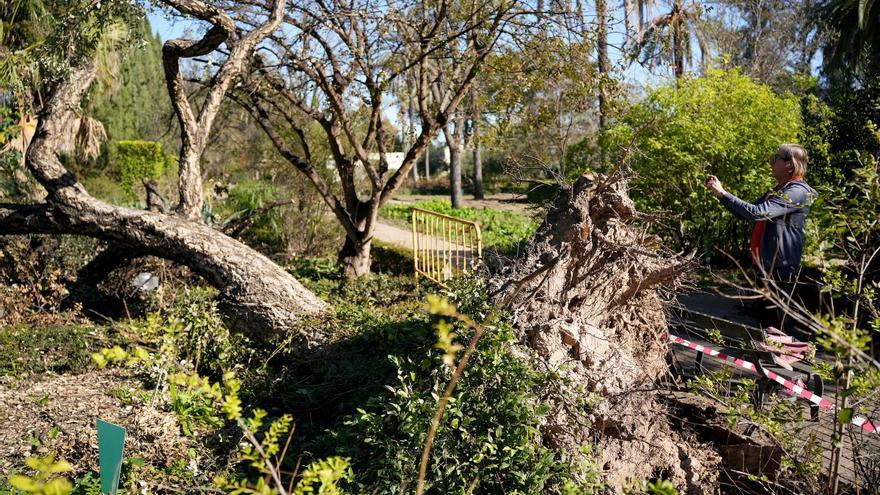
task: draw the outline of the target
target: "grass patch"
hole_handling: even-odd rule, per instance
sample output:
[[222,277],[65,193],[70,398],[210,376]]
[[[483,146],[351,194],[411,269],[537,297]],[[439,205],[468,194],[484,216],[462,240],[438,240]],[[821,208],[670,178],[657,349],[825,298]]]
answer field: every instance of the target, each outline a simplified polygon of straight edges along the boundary
[[65,325],[35,326],[28,325],[16,325],[0,328],[0,375],[13,375],[50,372],[82,373],[90,366],[90,354],[99,348],[104,336],[104,329],[100,327]]

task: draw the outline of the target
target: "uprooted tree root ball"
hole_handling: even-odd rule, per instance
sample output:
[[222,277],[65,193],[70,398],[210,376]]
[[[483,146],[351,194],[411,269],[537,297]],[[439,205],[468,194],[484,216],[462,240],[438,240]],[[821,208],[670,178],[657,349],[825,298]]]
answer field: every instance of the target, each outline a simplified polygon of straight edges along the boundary
[[717,492],[720,457],[711,449],[698,445],[688,432],[675,431],[667,424],[667,409],[658,399],[657,384],[667,372],[666,321],[661,291],[675,287],[691,260],[661,250],[655,237],[646,234],[637,222],[639,215],[628,195],[626,178],[622,175],[584,175],[570,188],[563,191],[521,258],[493,278],[491,287],[497,301],[519,288],[512,305],[521,342],[535,350],[544,366],[559,373],[563,386],[552,400],[555,406],[543,428],[544,441],[560,451],[577,452],[580,446],[596,441],[596,457],[610,487],[621,492],[637,480],[667,479],[688,493],[710,493]]

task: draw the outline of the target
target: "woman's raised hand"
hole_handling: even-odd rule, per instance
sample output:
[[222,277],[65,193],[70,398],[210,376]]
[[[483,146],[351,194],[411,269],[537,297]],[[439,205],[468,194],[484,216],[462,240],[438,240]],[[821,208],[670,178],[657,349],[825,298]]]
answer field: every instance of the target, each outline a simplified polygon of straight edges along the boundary
[[707,188],[711,190],[716,196],[720,198],[724,196],[726,192],[723,188],[719,179],[715,175],[710,175],[706,180],[705,184]]

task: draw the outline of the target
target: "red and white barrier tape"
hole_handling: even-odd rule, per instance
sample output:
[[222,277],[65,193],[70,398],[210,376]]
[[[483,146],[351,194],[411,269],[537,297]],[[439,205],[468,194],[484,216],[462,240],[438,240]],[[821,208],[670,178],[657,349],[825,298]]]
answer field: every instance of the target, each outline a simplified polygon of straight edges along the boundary
[[[726,361],[758,375],[758,368],[755,364],[748,361],[730,356],[711,348],[668,333],[668,337],[670,342],[682,345],[716,358]],[[834,409],[834,403],[812,392],[771,371],[761,368],[761,370],[768,378],[785,387],[794,394],[811,402],[824,409]],[[878,428],[874,423],[862,416],[854,416],[851,423],[871,433],[878,433]]]

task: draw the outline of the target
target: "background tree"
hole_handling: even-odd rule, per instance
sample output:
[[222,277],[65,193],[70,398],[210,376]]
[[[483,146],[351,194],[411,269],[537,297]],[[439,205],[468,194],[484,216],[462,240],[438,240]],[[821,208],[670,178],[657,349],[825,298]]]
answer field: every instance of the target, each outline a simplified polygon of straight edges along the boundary
[[[503,29],[518,15],[517,3],[448,3],[394,2],[380,9],[369,3],[345,2],[309,2],[290,7],[285,15],[284,36],[274,36],[252,74],[248,88],[236,97],[249,110],[282,155],[315,186],[346,232],[346,241],[338,255],[346,275],[353,278],[370,272],[370,250],[379,209],[394,195],[434,136],[451,121],[483,62],[495,46]],[[420,122],[418,135],[406,151],[402,166],[393,172],[388,169],[389,131],[381,116],[394,81],[412,74]],[[312,146],[302,119],[319,124],[329,148],[340,180],[341,198],[316,170],[326,164],[316,162],[310,151]],[[433,101],[429,98],[436,76],[431,67],[437,60],[457,59],[456,69],[449,77],[449,97],[443,101]],[[358,191],[355,179],[358,169],[367,177],[366,191]],[[356,127],[356,115],[366,115],[364,128]]]
[[686,4],[684,0],[673,0],[669,11],[659,15],[648,21],[640,34],[635,46],[635,53],[642,63],[652,67],[658,64],[665,64],[672,68],[676,80],[684,75],[687,64],[692,66],[693,58],[692,44],[695,39],[700,51],[700,66],[705,67],[708,54],[708,45],[705,38],[702,19],[703,9],[701,5],[695,1]]
[[868,0],[824,0],[819,3],[818,8],[827,29],[832,32],[832,39],[824,46],[823,63],[827,69],[834,70],[845,68],[852,70],[866,69],[876,73],[880,72],[880,21],[880,3]]
[[707,42],[717,51],[721,66],[727,68],[740,67],[745,75],[781,90],[794,89],[792,74],[808,74],[811,69],[811,63],[824,38],[817,26],[814,1],[774,0],[770,1],[754,0],[727,0],[714,4],[704,17]]
[[490,143],[494,152],[502,156],[514,176],[530,180],[547,180],[546,172],[563,176],[567,173],[566,153],[569,146],[580,141],[595,128],[593,119],[599,75],[590,42],[577,37],[570,39],[560,31],[545,30],[514,47],[502,49],[490,59],[485,70],[483,89],[487,119],[491,124],[483,135],[484,142]]
[[[467,109],[465,105],[460,105],[453,114],[452,118],[442,128],[446,148],[449,155],[449,177],[450,201],[453,208],[460,208],[462,199],[462,158],[466,136],[465,126],[467,121]],[[456,74],[461,72],[462,68],[455,65],[460,61],[468,62],[466,58],[454,57],[450,61],[442,60],[435,60],[428,67],[433,69],[431,89],[433,98],[442,108],[455,95],[457,83],[455,80]],[[462,49],[458,40],[454,40],[450,45],[454,53]],[[463,49],[469,49],[465,45]]]
[[605,87],[603,83],[603,79],[607,78],[610,70],[610,63],[608,51],[608,10],[606,0],[596,0],[596,37],[597,67],[600,75],[599,82],[598,99],[599,103],[598,122],[599,129],[604,129],[608,111],[606,102]]
[[473,191],[474,199],[480,200],[484,198],[484,192],[482,158],[482,147],[480,131],[483,125],[483,114],[482,110],[483,106],[480,95],[482,88],[479,79],[470,93],[469,110],[470,116],[469,127],[467,132],[472,150],[473,174]]
[[127,140],[138,139],[154,141],[163,140],[166,145],[176,144],[168,137],[175,133],[168,127],[171,110],[162,74],[162,44],[158,36],[151,33],[149,21],[145,17],[137,21],[129,28],[133,42],[120,49],[118,66],[112,79],[102,87],[93,87],[87,102],[87,111],[104,124],[109,140]]

